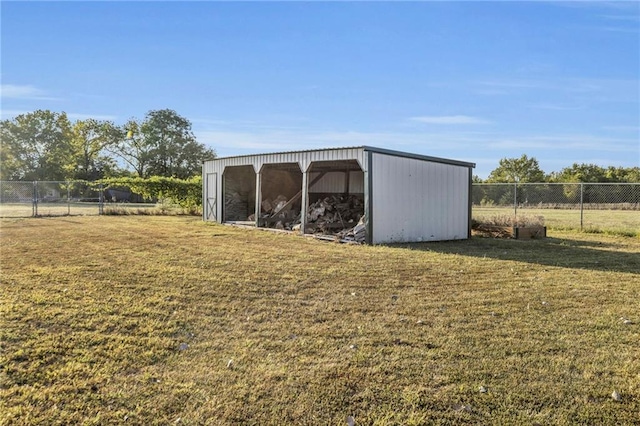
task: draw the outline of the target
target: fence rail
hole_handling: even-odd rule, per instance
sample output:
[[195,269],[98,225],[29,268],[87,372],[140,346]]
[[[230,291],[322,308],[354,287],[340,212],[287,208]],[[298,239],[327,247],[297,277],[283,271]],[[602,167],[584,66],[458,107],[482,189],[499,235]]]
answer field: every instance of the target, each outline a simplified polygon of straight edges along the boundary
[[[478,219],[499,215],[508,215],[516,217],[524,215],[542,216],[546,224],[553,228],[592,229],[628,231],[640,234],[640,183],[536,183],[486,184],[473,184],[472,191],[473,217]],[[53,182],[49,181],[0,181],[0,217],[17,217],[107,214],[114,211],[141,210],[155,207],[155,203],[145,199],[126,188],[108,188],[82,181]]]
[[559,228],[594,229],[640,232],[640,184],[636,183],[509,183],[505,184],[474,184],[472,190],[473,216],[479,218],[495,215],[511,215],[515,217],[523,215],[542,216],[548,226]]
[[155,203],[146,202],[138,195],[131,192],[126,188],[112,189],[106,189],[101,185],[96,185],[83,181],[0,181],[0,217],[26,217],[49,216],[78,215],[98,215],[108,213],[112,210],[144,209],[154,207]]

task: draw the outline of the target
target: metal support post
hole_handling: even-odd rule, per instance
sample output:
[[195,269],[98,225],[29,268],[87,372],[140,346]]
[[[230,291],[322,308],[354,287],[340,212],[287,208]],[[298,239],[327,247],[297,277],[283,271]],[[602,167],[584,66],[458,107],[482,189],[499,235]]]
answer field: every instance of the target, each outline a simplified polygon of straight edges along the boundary
[[301,204],[300,221],[300,233],[305,234],[306,227],[307,223],[307,214],[309,202],[309,198],[308,193],[309,189],[308,184],[309,171],[307,170],[303,171],[302,182]]
[[38,200],[37,181],[33,181],[33,188],[32,209],[32,216],[35,217],[38,215],[38,210],[37,206]]
[[104,213],[104,201],[103,188],[102,184],[99,184],[98,191],[99,189],[99,194],[98,200],[99,198],[99,204],[98,208],[99,212],[99,215],[103,215]]
[[255,201],[255,224],[256,228],[261,226],[260,225],[261,205],[262,201],[261,190],[261,174],[262,168],[256,172],[256,185],[255,192],[256,190]]
[[514,185],[514,227],[517,220],[517,182],[515,182]]
[[584,183],[580,183],[580,229],[582,232],[583,228],[583,215],[584,207],[583,209],[584,191]]

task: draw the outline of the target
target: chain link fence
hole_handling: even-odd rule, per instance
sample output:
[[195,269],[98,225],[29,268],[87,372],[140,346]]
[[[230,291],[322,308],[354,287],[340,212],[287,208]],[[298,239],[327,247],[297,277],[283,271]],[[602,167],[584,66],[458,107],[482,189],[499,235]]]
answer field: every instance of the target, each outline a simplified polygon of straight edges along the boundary
[[[537,183],[513,184],[474,184],[472,188],[473,218],[477,220],[508,215],[515,218],[527,216],[542,217],[548,227],[559,229],[592,229],[640,234],[640,184],[624,183]],[[142,213],[156,207],[155,200],[147,200],[125,188],[107,188],[81,181],[47,182],[0,181],[0,217],[21,217]]]
[[474,184],[472,189],[473,217],[478,220],[498,215],[509,215],[515,217],[530,216],[543,217],[547,226],[559,229],[592,229],[636,233],[640,232],[640,184],[632,183],[532,183],[512,184]]
[[0,217],[26,217],[49,216],[78,215],[95,215],[115,213],[124,213],[152,208],[157,205],[152,202],[147,202],[140,196],[131,192],[128,188],[105,189],[101,186],[82,181],[35,181],[31,182],[17,181],[0,181]]

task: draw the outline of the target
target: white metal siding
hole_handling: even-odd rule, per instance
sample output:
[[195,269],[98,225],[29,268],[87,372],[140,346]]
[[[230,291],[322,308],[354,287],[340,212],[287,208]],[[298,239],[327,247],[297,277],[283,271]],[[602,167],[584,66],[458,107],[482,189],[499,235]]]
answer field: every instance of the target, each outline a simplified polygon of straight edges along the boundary
[[373,243],[426,241],[466,239],[468,235],[469,171],[468,167],[426,161],[387,155],[373,152],[372,169],[372,225]]
[[[328,172],[317,182],[310,188],[310,192],[319,193],[343,193],[345,189],[345,180],[346,176],[345,172]],[[351,171],[349,178],[349,193],[364,193],[364,174],[360,171]],[[318,171],[310,174],[309,179],[311,181],[319,175]]]
[[[253,165],[257,172],[263,164],[290,163],[298,163],[302,171],[306,171],[311,162],[326,161],[356,160],[364,171],[365,155],[364,148],[361,147],[357,148],[347,148],[307,151],[263,154],[222,158],[208,161],[204,163],[204,168],[222,168],[230,166]],[[214,170],[221,173],[224,170]],[[209,172],[215,171],[213,170],[206,170]]]

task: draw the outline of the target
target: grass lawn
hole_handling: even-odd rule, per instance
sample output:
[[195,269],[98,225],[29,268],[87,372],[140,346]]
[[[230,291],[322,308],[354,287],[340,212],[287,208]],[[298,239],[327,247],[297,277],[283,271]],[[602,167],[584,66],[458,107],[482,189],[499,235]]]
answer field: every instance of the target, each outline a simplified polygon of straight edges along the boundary
[[478,238],[465,241],[382,247],[342,245],[289,235],[210,224],[191,217],[135,216],[87,216],[1,220],[0,363],[0,424],[271,424],[346,425],[346,416],[353,416],[357,425],[470,424],[636,425],[640,415],[640,238],[552,231],[546,240],[498,240]]
[[[61,201],[59,202],[44,202],[38,203],[38,216],[91,215],[100,215],[99,203],[79,202],[71,202]],[[114,213],[123,214],[127,213],[136,214],[147,212],[151,213],[155,210],[160,210],[156,204],[144,203],[104,203],[103,208],[105,214],[110,214]],[[33,213],[33,207],[31,203],[0,203],[0,218],[20,218],[31,217]]]
[[[594,233],[606,233],[640,237],[640,211],[636,210],[592,210],[584,209],[582,217],[583,231]],[[553,209],[523,208],[517,210],[517,215],[531,217],[543,216],[546,227],[559,230],[580,230],[581,220],[581,213],[579,209]],[[514,216],[514,207],[486,207],[474,206],[472,210],[474,219],[480,220],[497,216]]]

